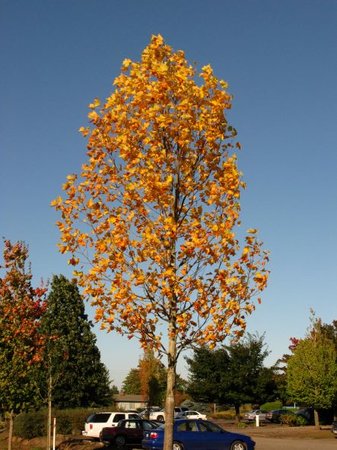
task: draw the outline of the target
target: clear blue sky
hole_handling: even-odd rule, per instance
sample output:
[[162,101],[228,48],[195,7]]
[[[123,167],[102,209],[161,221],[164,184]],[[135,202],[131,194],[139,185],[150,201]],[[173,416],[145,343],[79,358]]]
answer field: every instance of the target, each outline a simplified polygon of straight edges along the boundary
[[[311,307],[327,323],[337,318],[337,177],[337,1],[333,0],[165,0],[0,0],[0,193],[1,197],[0,235],[12,240],[23,240],[28,244],[35,282],[60,273],[72,276],[65,257],[57,252],[58,230],[54,224],[58,217],[49,204],[59,194],[67,173],[78,172],[85,158],[86,142],[76,130],[87,123],[87,106],[94,97],[107,98],[124,58],[138,59],[142,50],[149,42],[151,34],[162,34],[166,41],[176,49],[185,49],[187,58],[201,66],[210,63],[218,77],[227,80],[235,100],[229,119],[238,130],[243,149],[239,156],[239,164],[248,185],[242,200],[244,227],[258,227],[265,246],[271,250],[271,274],[269,286],[263,297],[263,302],[249,319],[249,331],[267,334],[265,339],[272,353],[267,361],[271,364],[287,350],[290,336],[301,337],[305,334]],[[137,342],[97,330],[99,349],[115,383],[119,386],[131,367],[137,366],[140,353]],[[180,361],[180,371],[184,376],[184,362]]]

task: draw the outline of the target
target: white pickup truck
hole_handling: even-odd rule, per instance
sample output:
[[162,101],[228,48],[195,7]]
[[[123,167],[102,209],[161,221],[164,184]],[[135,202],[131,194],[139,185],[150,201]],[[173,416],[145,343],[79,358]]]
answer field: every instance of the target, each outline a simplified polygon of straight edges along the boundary
[[[152,420],[156,420],[160,422],[164,422],[165,420],[165,411],[163,410],[159,410],[161,411],[152,411],[150,414],[149,419]],[[188,410],[188,408],[184,407],[175,407],[174,410],[174,415],[175,417],[179,414],[183,412]]]

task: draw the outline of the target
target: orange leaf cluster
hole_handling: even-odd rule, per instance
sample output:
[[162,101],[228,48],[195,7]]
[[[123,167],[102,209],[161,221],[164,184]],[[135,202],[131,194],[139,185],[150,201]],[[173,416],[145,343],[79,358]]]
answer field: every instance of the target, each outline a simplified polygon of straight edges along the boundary
[[215,345],[232,332],[240,334],[245,327],[245,317],[254,310],[253,296],[266,287],[268,272],[265,267],[268,257],[255,237],[255,229],[249,231],[242,251],[234,231],[239,224],[241,190],[245,187],[233,148],[241,148],[235,141],[236,131],[227,121],[225,113],[232,105],[226,82],[217,79],[209,65],[202,68],[198,80],[196,69],[187,62],[183,51],[174,52],[159,35],[152,37],[139,62],[124,60],[120,74],[114,81],[114,90],[102,105],[97,98],[90,106],[89,120],[92,126],[79,129],[88,140],[87,160],[79,176],[69,175],[64,186],[65,198],[58,198],[51,203],[63,216],[58,223],[61,235],[60,252],[72,254],[69,263],[78,266],[75,275],[97,309],[96,316],[104,328],[139,337],[144,348],[150,343],[155,349],[164,350],[163,325],[176,338],[179,350],[192,343]]
[[30,365],[34,364],[40,360],[44,342],[44,337],[39,332],[40,319],[45,309],[46,305],[44,299],[46,289],[42,286],[35,289],[31,286],[31,273],[26,271],[26,266],[28,255],[28,250],[24,243],[20,242],[13,244],[7,240],[4,243],[4,265],[0,268],[5,269],[5,274],[0,280],[0,343],[2,350],[0,357],[2,370],[1,374],[8,373],[13,373],[17,380],[24,375]]

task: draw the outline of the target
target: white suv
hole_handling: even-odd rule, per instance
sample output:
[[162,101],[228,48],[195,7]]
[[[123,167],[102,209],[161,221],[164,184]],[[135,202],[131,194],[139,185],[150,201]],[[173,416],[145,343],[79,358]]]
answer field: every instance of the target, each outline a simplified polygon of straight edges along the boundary
[[113,427],[117,426],[118,422],[125,419],[140,419],[139,415],[135,413],[117,412],[99,412],[91,415],[87,418],[85,424],[84,431],[82,431],[82,435],[90,437],[99,438],[100,431],[105,427]]

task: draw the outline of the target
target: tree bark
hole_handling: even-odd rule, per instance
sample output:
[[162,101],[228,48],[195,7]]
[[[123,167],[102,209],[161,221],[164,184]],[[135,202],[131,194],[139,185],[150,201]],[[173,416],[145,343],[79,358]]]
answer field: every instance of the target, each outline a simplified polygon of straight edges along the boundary
[[175,401],[174,397],[176,377],[176,341],[175,336],[173,330],[172,331],[173,326],[171,324],[169,331],[169,344],[168,359],[167,382],[166,398],[165,409],[165,424],[164,441],[164,445],[163,450],[172,450],[173,440],[173,434],[174,412]]
[[235,405],[235,423],[238,424],[239,424],[240,420],[240,405]]
[[318,428],[319,428],[320,425],[319,420],[319,414],[317,410],[315,408],[314,410],[314,419],[315,427]]
[[52,376],[53,375],[49,374],[48,385],[48,410],[47,429],[47,445],[46,450],[50,450],[51,446],[51,437],[52,417]]
[[11,450],[12,448],[13,429],[13,425],[14,415],[13,411],[11,411],[9,417],[9,427],[8,444],[8,450]]

